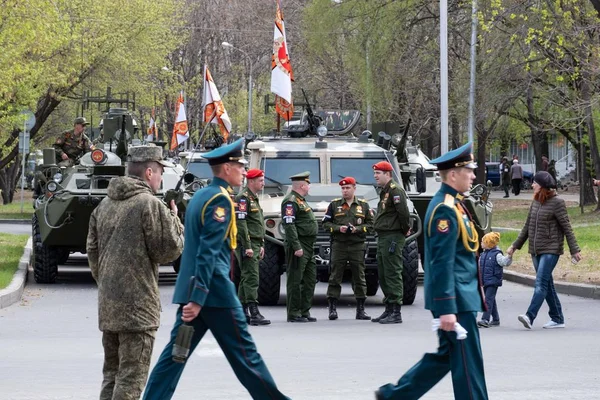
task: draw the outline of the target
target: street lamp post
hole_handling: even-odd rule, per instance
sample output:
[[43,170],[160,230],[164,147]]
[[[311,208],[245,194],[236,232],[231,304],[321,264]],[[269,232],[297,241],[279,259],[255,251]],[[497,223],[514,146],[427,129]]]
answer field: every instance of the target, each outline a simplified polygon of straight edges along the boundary
[[227,48],[231,48],[239,51],[246,56],[249,62],[249,72],[248,93],[248,133],[252,133],[252,61],[249,55],[243,50],[234,46],[227,42],[222,42],[222,47]]

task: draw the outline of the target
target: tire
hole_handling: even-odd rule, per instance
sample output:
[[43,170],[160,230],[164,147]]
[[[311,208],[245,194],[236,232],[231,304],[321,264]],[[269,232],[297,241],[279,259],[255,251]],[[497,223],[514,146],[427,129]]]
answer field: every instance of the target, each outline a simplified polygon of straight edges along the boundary
[[371,274],[366,274],[365,278],[366,280],[366,288],[367,286],[366,292],[367,296],[373,296],[377,294],[379,287],[379,281],[377,273],[373,273]]
[[32,218],[33,250],[33,262],[34,278],[37,283],[55,283],[58,275],[58,261],[59,255],[57,249],[49,246],[45,246],[42,242],[39,226],[39,222],[36,214],[34,214]]
[[418,246],[416,240],[412,240],[406,244],[403,249],[403,269],[402,273],[403,281],[403,305],[412,305],[416,297],[418,280],[418,265],[419,257]]
[[259,262],[259,277],[258,300],[261,305],[277,305],[280,296],[281,276],[280,271],[279,248],[276,244],[266,241],[264,258]]

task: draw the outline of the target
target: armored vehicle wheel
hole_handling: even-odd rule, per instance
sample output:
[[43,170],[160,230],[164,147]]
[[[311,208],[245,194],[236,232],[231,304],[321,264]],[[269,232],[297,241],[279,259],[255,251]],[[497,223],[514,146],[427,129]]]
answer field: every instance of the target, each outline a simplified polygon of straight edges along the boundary
[[175,272],[176,273],[178,274],[180,270],[181,258],[181,254],[177,259],[172,262],[173,268]]
[[37,283],[55,283],[58,275],[58,261],[59,255],[56,249],[49,246],[46,246],[42,243],[38,219],[35,213],[32,218],[33,250],[33,262],[34,278]]
[[416,240],[412,240],[406,244],[403,249],[403,270],[402,274],[404,287],[403,294],[403,305],[413,305],[416,296],[418,280],[418,268],[419,254]]
[[371,274],[366,274],[365,279],[366,277],[366,282],[367,290],[366,292],[367,296],[372,296],[376,295],[379,288],[379,281],[378,276],[375,272]]
[[260,305],[276,305],[279,299],[281,282],[280,271],[279,249],[276,244],[266,241],[265,244],[265,252],[263,260],[260,261],[259,268],[259,277],[258,298]]

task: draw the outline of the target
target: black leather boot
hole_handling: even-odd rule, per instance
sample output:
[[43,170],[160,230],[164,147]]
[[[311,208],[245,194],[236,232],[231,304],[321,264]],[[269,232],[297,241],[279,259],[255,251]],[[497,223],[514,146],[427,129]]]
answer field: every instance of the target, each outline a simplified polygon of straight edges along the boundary
[[382,319],[386,318],[391,314],[393,309],[393,305],[389,303],[387,303],[384,311],[379,317],[375,318],[372,319],[372,322],[378,322]]
[[246,318],[246,322],[249,323],[250,321],[250,317],[248,308],[248,304],[244,303],[242,303],[243,309],[244,314]]
[[336,308],[337,303],[337,299],[333,298],[328,298],[329,312],[329,320],[337,320],[338,318],[338,316]]
[[257,303],[252,302],[254,303],[249,303],[248,306],[250,314],[250,319],[249,324],[253,326],[266,325],[270,324],[272,322],[271,321],[264,318],[260,313],[258,309]]
[[379,323],[384,324],[389,324],[402,323],[401,310],[401,305],[399,304],[394,304],[392,313],[387,317],[385,318],[380,320]]
[[371,317],[367,314],[366,313],[364,307],[365,299],[357,299],[356,318],[358,320],[371,320]]

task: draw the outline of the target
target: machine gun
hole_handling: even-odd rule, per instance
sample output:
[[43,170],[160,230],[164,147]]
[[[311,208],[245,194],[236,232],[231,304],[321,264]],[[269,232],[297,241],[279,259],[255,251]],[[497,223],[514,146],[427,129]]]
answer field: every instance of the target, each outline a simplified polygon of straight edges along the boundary
[[294,138],[305,137],[308,135],[312,135],[317,136],[317,129],[321,124],[322,118],[314,113],[310,105],[310,103],[303,87],[301,90],[305,99],[306,121],[303,121],[303,123],[298,125],[289,125],[287,129],[289,136]]
[[133,115],[124,108],[110,108],[104,116],[102,124],[102,139],[105,144],[105,150],[112,151],[125,163],[127,157],[128,145],[132,142],[135,131],[137,128]]

